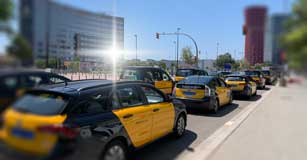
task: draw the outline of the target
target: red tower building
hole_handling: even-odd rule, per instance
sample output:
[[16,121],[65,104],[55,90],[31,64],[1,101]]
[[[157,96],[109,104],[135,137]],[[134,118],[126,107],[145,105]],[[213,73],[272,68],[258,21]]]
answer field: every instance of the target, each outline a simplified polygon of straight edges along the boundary
[[245,59],[250,65],[254,65],[257,63],[263,63],[264,59],[264,43],[265,25],[267,10],[267,8],[263,6],[252,6],[245,9],[245,23],[243,29],[243,33],[245,36]]

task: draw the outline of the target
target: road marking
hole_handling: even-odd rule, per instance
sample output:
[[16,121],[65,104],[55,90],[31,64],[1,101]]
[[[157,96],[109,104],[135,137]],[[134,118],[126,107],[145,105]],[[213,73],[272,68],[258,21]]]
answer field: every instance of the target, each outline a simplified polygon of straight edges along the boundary
[[259,100],[254,103],[250,104],[239,113],[217,130],[210,136],[196,147],[195,147],[193,152],[188,152],[184,154],[184,155],[177,158],[179,160],[204,160],[208,159],[211,154],[232,134],[247,118],[272,91],[274,87],[271,87],[271,90],[261,95],[262,96]]

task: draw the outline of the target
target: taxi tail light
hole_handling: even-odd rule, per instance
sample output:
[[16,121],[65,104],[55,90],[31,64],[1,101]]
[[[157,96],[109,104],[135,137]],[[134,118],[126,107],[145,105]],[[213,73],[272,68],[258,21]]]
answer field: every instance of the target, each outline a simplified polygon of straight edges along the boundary
[[246,83],[239,83],[239,85],[246,85]]
[[205,96],[210,96],[211,94],[211,89],[207,86],[205,86]]
[[42,132],[51,133],[59,134],[60,135],[70,139],[77,137],[80,131],[78,127],[74,126],[75,127],[70,126],[58,125],[45,125],[47,126],[42,126],[38,127],[38,130]]

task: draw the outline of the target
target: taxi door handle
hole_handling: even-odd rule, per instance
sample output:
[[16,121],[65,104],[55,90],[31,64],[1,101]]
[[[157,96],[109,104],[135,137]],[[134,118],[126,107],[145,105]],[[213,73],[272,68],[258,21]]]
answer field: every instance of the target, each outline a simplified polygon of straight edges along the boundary
[[126,119],[133,117],[133,114],[126,114],[128,115],[124,115],[123,118]]
[[153,108],[153,112],[157,112],[161,110],[158,108],[154,109]]

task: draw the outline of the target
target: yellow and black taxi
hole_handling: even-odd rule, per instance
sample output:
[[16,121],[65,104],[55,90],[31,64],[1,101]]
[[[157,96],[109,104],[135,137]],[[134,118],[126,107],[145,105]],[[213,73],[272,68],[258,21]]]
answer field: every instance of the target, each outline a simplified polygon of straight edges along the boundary
[[262,74],[263,74],[266,81],[265,81],[267,85],[269,85],[273,84],[274,80],[275,82],[275,77],[271,71],[269,70],[261,70]]
[[255,70],[245,70],[247,71],[240,72],[240,74],[250,76],[257,84],[257,88],[264,89],[266,88],[266,85],[264,76],[261,71]]
[[157,88],[159,89],[166,94],[169,95],[172,93],[173,85],[174,87],[174,82],[170,75],[167,72],[160,68],[154,67],[149,67],[137,66],[135,67],[128,67],[124,68],[120,76],[120,79],[123,80],[138,80],[143,81],[149,83],[153,85]]
[[184,104],[177,100],[172,100],[167,96],[153,86],[147,83],[141,82],[124,81],[114,82],[106,80],[87,80],[55,85],[29,91],[9,108],[4,113],[2,117],[3,124],[0,133],[1,142],[5,147],[1,148],[3,154],[14,152],[13,157],[18,155],[20,157],[30,155],[39,159],[55,159],[60,158],[76,160],[89,159],[114,160],[123,160],[127,159],[127,153],[135,148],[139,148],[170,133],[178,137],[184,134],[187,121],[187,115]]
[[176,72],[175,79],[176,83],[182,80],[186,77],[196,75],[201,75],[205,76],[209,74],[204,70],[192,68],[181,68],[183,69],[178,69]]
[[190,76],[188,77],[187,77],[183,80],[177,83],[174,89],[173,94],[175,98],[183,102],[187,107],[187,109],[192,108],[197,108],[209,110],[215,113],[217,113],[219,108],[224,105],[232,103],[232,91],[222,79],[214,76]]
[[18,69],[20,70],[12,69],[1,69],[0,72],[0,112],[2,111],[19,96],[21,96],[23,91],[24,92],[27,88],[28,89],[42,85],[47,85],[59,83],[62,83],[66,81],[70,81],[69,79],[59,75],[52,73],[42,71],[24,70]]
[[234,96],[242,96],[248,98],[248,99],[257,94],[257,86],[256,82],[253,81],[251,77],[245,75],[241,75],[233,74],[225,77],[225,81],[226,83],[231,89]]

